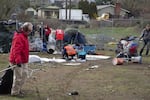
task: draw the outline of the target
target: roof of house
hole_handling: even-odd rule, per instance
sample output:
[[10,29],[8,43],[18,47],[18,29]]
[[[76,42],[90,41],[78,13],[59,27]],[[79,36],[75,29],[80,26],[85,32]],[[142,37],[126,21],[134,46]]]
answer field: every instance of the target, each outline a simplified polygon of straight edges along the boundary
[[34,8],[30,7],[25,10],[27,11],[36,11]]
[[[100,10],[106,8],[111,7],[115,8],[115,5],[98,5],[97,8],[97,10]],[[122,8],[120,9],[126,12],[130,12],[130,11]]]
[[60,9],[60,7],[56,6],[48,6],[44,7],[40,7],[37,9]]

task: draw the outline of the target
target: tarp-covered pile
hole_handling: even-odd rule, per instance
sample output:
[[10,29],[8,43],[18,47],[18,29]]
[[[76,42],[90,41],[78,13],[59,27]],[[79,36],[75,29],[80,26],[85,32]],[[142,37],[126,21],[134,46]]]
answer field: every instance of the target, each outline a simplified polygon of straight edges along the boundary
[[16,27],[16,23],[14,22],[10,22],[12,23],[5,21],[0,21],[0,39],[1,37],[0,42],[0,52],[3,53],[8,53],[10,49],[11,45],[12,38],[13,36],[13,32],[14,32]]

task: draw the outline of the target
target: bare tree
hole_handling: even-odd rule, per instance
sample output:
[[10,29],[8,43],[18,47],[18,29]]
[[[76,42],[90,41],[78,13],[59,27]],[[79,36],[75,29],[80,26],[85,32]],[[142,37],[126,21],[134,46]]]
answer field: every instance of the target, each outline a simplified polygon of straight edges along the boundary
[[20,8],[23,9],[25,9],[27,5],[28,0],[0,0],[0,19],[9,19],[12,13],[18,13]]
[[123,8],[127,9],[136,17],[137,16],[141,16],[139,15],[145,11],[147,11],[148,12],[150,8],[149,4],[150,6],[150,4],[149,0],[113,0],[114,4],[116,2],[120,2]]

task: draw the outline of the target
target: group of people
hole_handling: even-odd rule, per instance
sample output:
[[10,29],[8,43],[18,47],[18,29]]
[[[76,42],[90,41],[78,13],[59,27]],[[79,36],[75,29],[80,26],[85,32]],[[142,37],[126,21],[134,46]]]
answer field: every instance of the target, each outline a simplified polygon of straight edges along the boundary
[[[22,91],[22,87],[27,78],[28,72],[28,63],[27,65],[29,58],[29,46],[28,35],[33,31],[33,27],[32,23],[28,22],[25,22],[20,28],[20,29],[15,32],[13,38],[11,47],[10,52],[9,59],[9,63],[10,67],[13,67],[13,82],[11,91],[11,95],[13,96],[17,96],[22,97],[24,95]],[[61,48],[63,41],[64,35],[64,31],[60,29],[57,29],[55,32],[55,34],[56,44]],[[71,49],[69,48],[73,46],[66,45],[62,47],[63,49],[63,54],[62,52],[63,57],[67,57],[71,56],[73,57],[76,53],[76,51],[73,52],[74,49],[72,47]],[[48,38],[51,32],[51,29],[47,26],[45,26],[44,29],[45,34],[46,38],[46,41],[48,41]]]
[[[54,31],[56,43],[56,48],[60,51],[61,51],[63,43],[64,35],[64,31],[61,29],[58,29],[54,30]],[[43,35],[42,39],[43,37],[43,42],[47,44],[49,41],[49,37],[52,32],[52,29],[47,25],[45,25],[43,29]]]
[[[33,28],[33,27],[32,23],[28,22],[25,22],[20,28],[19,30],[14,33],[14,35],[10,52],[9,58],[10,66],[16,66],[13,69],[14,73],[13,78],[13,83],[11,93],[11,95],[16,96],[22,96],[23,94],[21,88],[22,90],[22,85],[23,85],[27,77],[28,73],[28,67],[27,65],[29,57],[29,48],[28,35],[32,32]],[[140,54],[141,56],[144,49],[146,45],[147,46],[146,55],[148,55],[150,46],[150,25],[148,24],[144,30],[143,30],[141,35],[139,39],[143,39],[144,44],[141,50],[140,49]],[[73,58],[74,55],[75,57],[76,52],[72,46],[66,44],[66,45],[63,46],[63,54],[62,52],[63,57],[67,57],[70,56]],[[56,38],[58,39],[58,43],[59,45],[62,44],[63,36],[64,35],[59,35],[63,33],[64,34],[62,30],[56,30]],[[50,31],[47,27],[46,34],[49,35]]]
[[44,45],[43,47],[44,47],[46,51],[46,46],[49,41],[49,37],[53,32],[55,36],[54,40],[55,38],[56,41],[56,46],[59,51],[62,46],[64,38],[64,31],[63,30],[58,28],[58,29],[55,30],[51,28],[48,24],[43,25],[37,24],[39,25],[33,25],[33,29],[30,35],[29,34],[30,38],[29,38],[32,42],[33,37],[37,37],[41,39]]

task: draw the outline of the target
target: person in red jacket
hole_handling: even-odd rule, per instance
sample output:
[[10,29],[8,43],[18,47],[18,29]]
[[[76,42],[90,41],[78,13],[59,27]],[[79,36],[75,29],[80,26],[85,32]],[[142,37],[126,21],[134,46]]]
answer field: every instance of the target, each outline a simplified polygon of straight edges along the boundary
[[47,25],[45,25],[44,30],[46,39],[46,43],[48,41],[49,35],[51,32],[51,28]]
[[13,83],[11,93],[11,95],[16,96],[22,96],[22,94],[21,90],[22,86],[24,83],[27,77],[28,73],[28,69],[27,65],[29,56],[29,49],[28,36],[29,34],[32,30],[33,25],[29,22],[25,22],[21,27],[19,30],[14,33],[14,37],[13,38],[11,47],[10,52],[9,58],[10,66],[14,66],[13,72],[14,71],[13,79]]
[[59,51],[61,51],[64,37],[64,31],[60,29],[57,29],[55,34],[56,44],[57,47]]

